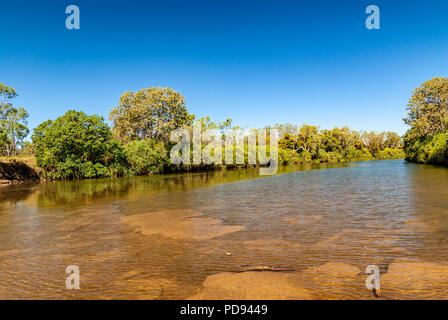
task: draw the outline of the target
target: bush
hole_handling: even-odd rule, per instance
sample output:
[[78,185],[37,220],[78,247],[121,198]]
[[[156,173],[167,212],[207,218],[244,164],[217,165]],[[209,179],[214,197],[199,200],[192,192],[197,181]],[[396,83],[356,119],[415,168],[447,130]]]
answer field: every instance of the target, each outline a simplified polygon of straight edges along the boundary
[[368,149],[364,148],[358,149],[354,147],[350,147],[347,151],[345,156],[345,160],[348,161],[360,161],[373,160],[374,158]]
[[54,179],[74,179],[118,176],[126,174],[126,160],[122,144],[112,138],[112,132],[102,117],[95,115],[89,116],[82,112],[70,110],[65,114],[54,121],[49,120],[39,125],[34,131],[32,138],[35,149],[37,165],[43,168],[46,177]]
[[405,157],[404,152],[402,149],[398,149],[386,148],[383,150],[378,152],[377,158],[380,159],[401,159]]
[[278,152],[279,162],[280,165],[301,164],[301,160],[298,153],[296,151],[289,149],[283,149],[279,148]]
[[404,119],[405,123],[411,127],[404,136],[404,147],[406,159],[410,161],[443,165],[448,165],[448,145],[447,147],[448,134],[447,130],[448,126],[448,78],[440,77],[436,77],[422,84],[419,88],[415,89],[411,98],[408,104],[408,117]]
[[420,138],[409,139],[405,139],[405,143],[406,159],[411,161],[423,163],[435,164],[444,165],[448,165],[448,133],[440,133],[431,138],[426,138],[424,139]]
[[141,175],[162,173],[168,164],[168,159],[166,156],[166,151],[164,148],[163,144],[148,140],[134,140],[126,145],[126,151],[127,161],[131,167],[132,173],[136,175]]
[[328,162],[329,163],[339,162],[343,160],[343,156],[336,151],[334,151],[326,152],[325,150],[321,149],[320,149],[318,153],[318,156],[317,160],[322,163]]

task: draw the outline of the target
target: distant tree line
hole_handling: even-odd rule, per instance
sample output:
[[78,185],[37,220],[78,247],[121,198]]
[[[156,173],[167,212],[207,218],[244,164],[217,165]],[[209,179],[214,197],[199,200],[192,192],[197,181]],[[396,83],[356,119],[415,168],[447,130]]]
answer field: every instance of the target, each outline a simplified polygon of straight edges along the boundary
[[361,132],[354,131],[346,127],[327,130],[320,130],[317,126],[304,125],[300,128],[290,125],[278,125],[278,129],[285,133],[279,143],[279,147],[280,159],[285,163],[331,162],[354,161],[381,159],[390,159],[403,158],[404,154],[402,149],[403,143],[401,137],[397,134],[393,132],[383,132],[379,133],[371,132]]
[[[190,171],[222,168],[226,165],[201,165],[174,166],[169,159],[169,152],[174,144],[170,139],[170,132],[180,127],[192,130],[195,117],[188,112],[183,95],[169,88],[154,87],[133,92],[126,92],[120,97],[118,105],[111,110],[109,118],[113,127],[109,127],[104,118],[97,115],[88,115],[83,112],[70,110],[55,120],[47,120],[34,129],[32,136],[32,143],[23,141],[29,131],[26,125],[28,114],[25,109],[13,107],[12,101],[17,95],[14,89],[1,84],[0,88],[1,100],[0,127],[0,153],[4,155],[15,155],[19,152],[35,155],[37,166],[42,167],[45,177],[53,179],[73,179],[158,174],[178,170]],[[354,161],[381,159],[403,158],[403,142],[400,136],[392,132],[357,132],[346,127],[322,130],[315,126],[305,125],[300,127],[290,124],[283,124],[272,127],[278,130],[282,137],[279,142],[279,163],[284,164],[301,164],[308,163]],[[198,119],[203,129],[217,129],[223,133],[228,129],[238,129],[238,126],[232,127],[232,120],[228,119],[221,123],[212,122],[209,117]]]

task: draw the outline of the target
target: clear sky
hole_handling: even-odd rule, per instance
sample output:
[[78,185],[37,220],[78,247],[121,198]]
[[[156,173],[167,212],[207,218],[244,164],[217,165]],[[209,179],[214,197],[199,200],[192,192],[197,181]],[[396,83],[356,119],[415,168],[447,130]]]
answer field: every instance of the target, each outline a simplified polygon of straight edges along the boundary
[[[402,122],[412,89],[434,76],[448,76],[448,0],[427,0],[314,1],[210,0],[106,1],[90,0],[26,1],[2,1],[0,12],[0,81],[15,88],[20,93],[14,105],[25,107],[30,112],[29,124],[32,129],[44,120],[57,118],[70,108],[100,114],[106,118],[123,92],[154,86],[170,87],[185,95],[189,111],[199,117],[209,115],[215,122],[231,118],[241,126],[259,127],[274,123],[313,124],[325,128],[346,125],[357,130],[390,130],[402,133],[407,129]],[[372,3],[381,9],[381,30],[368,30],[365,26],[365,8]],[[65,9],[70,3],[80,7],[80,30],[67,30]]]

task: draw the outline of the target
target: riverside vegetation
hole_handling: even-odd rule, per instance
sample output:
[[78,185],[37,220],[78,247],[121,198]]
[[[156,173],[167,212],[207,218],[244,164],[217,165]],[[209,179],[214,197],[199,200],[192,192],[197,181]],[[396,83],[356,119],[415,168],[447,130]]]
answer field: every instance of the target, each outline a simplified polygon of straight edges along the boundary
[[410,126],[404,137],[404,148],[407,160],[415,162],[442,165],[448,165],[448,78],[442,77],[437,77],[424,83],[418,88],[414,90],[413,95],[408,104],[408,117],[403,120]]
[[[12,102],[18,93],[12,88],[0,83],[1,110],[0,115],[0,154],[4,156],[26,156],[34,158],[41,177],[49,179],[73,179],[145,175],[179,171],[194,171],[229,168],[229,165],[204,164],[175,166],[170,162],[169,153],[174,144],[170,139],[170,132],[180,127],[192,129],[196,117],[189,113],[183,95],[169,88],[152,87],[134,92],[126,92],[120,97],[118,105],[110,111],[111,128],[100,115],[88,115],[80,111],[70,110],[55,120],[47,120],[34,129],[30,142],[24,140],[29,132],[27,125],[28,112],[24,109],[14,107]],[[448,78],[434,78],[415,90],[408,105],[408,117],[403,120],[411,127],[403,138],[393,132],[357,132],[346,127],[330,129],[325,129],[305,124],[299,127],[291,124],[281,124],[260,129],[277,129],[282,137],[279,141],[279,163],[283,165],[294,164],[321,163],[405,158],[410,161],[440,164],[447,164],[448,154],[447,142],[448,134]],[[216,129],[224,134],[225,130],[238,128],[230,119],[218,124],[206,117],[198,119],[204,129]],[[244,154],[247,158],[247,147]]]

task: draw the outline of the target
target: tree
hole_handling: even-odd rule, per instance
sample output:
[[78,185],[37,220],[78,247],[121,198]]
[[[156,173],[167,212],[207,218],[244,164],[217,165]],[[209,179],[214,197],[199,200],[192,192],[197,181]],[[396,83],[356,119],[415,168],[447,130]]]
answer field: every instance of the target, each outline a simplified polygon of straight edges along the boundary
[[283,138],[279,140],[279,148],[284,149],[293,150],[291,151],[297,152],[298,150],[297,141],[296,137],[298,136],[289,133],[285,133],[283,136]]
[[28,135],[29,131],[27,124],[27,119],[29,115],[27,111],[23,108],[19,108],[9,107],[4,113],[5,115],[1,125],[6,133],[7,140],[6,147],[6,151],[8,156],[15,155],[17,150],[17,145],[21,145],[24,138]]
[[398,149],[403,147],[403,141],[402,139],[397,133],[388,131],[388,132],[385,133],[384,148]]
[[125,148],[128,163],[132,169],[132,173],[136,175],[144,175],[162,173],[163,171],[169,164],[167,153],[162,143],[152,140],[134,140],[127,144]]
[[383,150],[384,147],[385,133],[382,132],[378,134],[372,131],[370,132],[363,132],[361,138],[364,145],[374,157],[376,157],[379,151]]
[[31,142],[27,141],[26,142],[25,141],[21,147],[20,151],[20,155],[29,156],[33,156],[35,152],[35,150],[34,146]]
[[357,132],[355,132],[346,127],[341,128],[335,127],[334,129],[328,130],[322,130],[321,134],[322,136],[322,144],[326,152],[342,152],[346,151],[349,147],[353,146],[357,138]]
[[128,141],[136,139],[147,139],[149,138],[161,140],[168,143],[171,131],[184,126],[191,126],[193,121],[194,117],[188,113],[183,95],[169,88],[152,88],[142,89],[136,92],[126,92],[120,98],[118,106],[112,109],[109,117],[113,122],[113,128],[114,132],[121,140]]
[[121,143],[112,138],[112,134],[110,129],[102,117],[95,115],[89,116],[82,112],[70,110],[62,116],[53,121],[49,120],[39,125],[34,131],[32,138],[35,149],[35,155],[38,166],[42,167],[50,178],[65,179],[94,178],[94,177],[123,175],[125,173],[126,161],[126,157]]
[[9,141],[6,132],[2,129],[4,128],[0,128],[0,155],[5,155],[7,154],[7,150],[6,146],[8,145]]
[[277,124],[272,128],[275,129],[279,132],[279,135],[283,137],[283,136],[287,135],[292,136],[296,135],[298,131],[298,129],[297,125],[293,125],[289,123],[285,123],[287,124]]
[[24,138],[28,135],[29,131],[27,124],[28,112],[23,108],[17,108],[13,107],[11,100],[18,96],[15,89],[0,83],[0,142],[4,146],[2,147],[5,151],[6,155],[10,156],[16,154],[17,146],[21,144]]
[[448,78],[441,77],[437,77],[423,83],[419,88],[415,89],[407,107],[408,113],[408,117],[403,119],[405,123],[411,127],[407,134],[407,138],[422,137],[432,137],[439,133],[447,132],[448,128]]
[[411,127],[404,136],[404,149],[407,160],[411,161],[444,165],[448,165],[448,78],[441,77],[437,77],[423,83],[419,88],[414,90],[408,105],[408,117],[402,120]]
[[10,105],[10,101],[14,98],[17,97],[17,94],[14,88],[6,86],[5,84],[1,83],[0,84],[0,106]]
[[315,126],[312,126],[304,124],[299,130],[299,132],[296,137],[296,143],[298,147],[298,150],[303,150],[312,155],[317,151],[321,141],[320,140],[321,138],[319,134],[319,127]]

